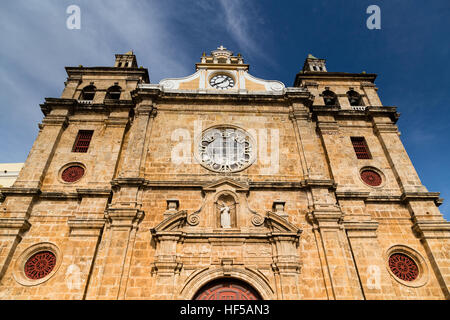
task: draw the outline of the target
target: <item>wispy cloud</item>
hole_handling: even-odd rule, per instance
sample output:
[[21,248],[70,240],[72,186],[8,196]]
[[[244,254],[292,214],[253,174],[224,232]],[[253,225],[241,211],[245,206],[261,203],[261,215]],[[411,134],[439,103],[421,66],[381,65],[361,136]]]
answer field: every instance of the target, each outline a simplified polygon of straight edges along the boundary
[[[18,0],[13,2],[2,2],[0,13],[0,34],[2,41],[0,48],[0,87],[2,91],[0,98],[0,109],[2,113],[0,120],[0,133],[2,140],[0,151],[0,162],[24,161],[37,133],[37,124],[42,118],[39,107],[46,96],[57,97],[61,94],[66,77],[64,66],[76,66],[80,64],[88,66],[113,65],[115,53],[125,52],[133,49],[137,56],[139,64],[150,68],[150,74],[153,82],[168,76],[188,74],[192,69],[181,54],[184,42],[174,33],[170,32],[170,20],[171,8],[159,1],[24,1]],[[81,30],[67,30],[66,25],[66,7],[74,3],[81,7]]]
[[230,33],[232,37],[242,50],[252,55],[262,58],[267,61],[271,61],[266,54],[267,51],[263,49],[268,45],[266,34],[271,32],[264,27],[264,20],[261,15],[257,3],[252,1],[228,0],[220,0],[219,2],[224,14],[226,28]]

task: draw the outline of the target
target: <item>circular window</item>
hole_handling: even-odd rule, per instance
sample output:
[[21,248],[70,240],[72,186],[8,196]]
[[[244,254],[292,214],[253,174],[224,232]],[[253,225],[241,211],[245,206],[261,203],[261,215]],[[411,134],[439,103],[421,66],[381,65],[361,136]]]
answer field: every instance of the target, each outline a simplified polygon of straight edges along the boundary
[[49,251],[41,251],[31,256],[26,262],[24,268],[24,273],[29,279],[36,280],[44,278],[52,272],[56,264],[56,255]]
[[389,267],[393,274],[403,281],[412,281],[416,280],[419,274],[419,269],[417,265],[413,259],[406,255],[401,253],[393,253],[389,258]]
[[367,169],[365,169],[360,173],[362,181],[371,186],[380,186],[382,182],[382,178],[380,174],[373,170]]
[[212,128],[205,131],[202,136],[198,145],[198,157],[201,164],[212,171],[221,172],[235,172],[240,171],[246,168],[254,161],[255,157],[254,147],[255,143],[250,135],[242,129],[230,127],[222,127],[220,128]]
[[13,277],[18,283],[24,286],[34,286],[39,285],[49,280],[55,275],[59,268],[63,259],[61,252],[58,247],[54,244],[46,242],[38,243],[29,247],[20,254],[14,265]]
[[75,182],[79,180],[83,177],[85,170],[82,166],[76,165],[72,165],[74,166],[70,166],[63,170],[62,174],[61,175],[62,180],[66,182]]

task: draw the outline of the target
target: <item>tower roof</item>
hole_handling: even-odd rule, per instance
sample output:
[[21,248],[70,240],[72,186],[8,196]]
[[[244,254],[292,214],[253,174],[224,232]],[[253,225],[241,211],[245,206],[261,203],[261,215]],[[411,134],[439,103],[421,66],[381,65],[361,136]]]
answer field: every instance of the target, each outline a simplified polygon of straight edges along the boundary
[[308,54],[307,58],[305,60],[304,65],[302,71],[305,72],[327,72],[326,67],[326,60],[324,59],[320,59],[316,57],[311,54]]
[[248,71],[249,66],[248,64],[244,64],[244,60],[241,54],[234,55],[232,51],[229,50],[222,45],[215,50],[211,51],[211,55],[208,55],[204,52],[201,57],[201,62],[196,64],[197,69],[204,67],[213,68],[219,67],[222,68],[232,68],[241,67]]

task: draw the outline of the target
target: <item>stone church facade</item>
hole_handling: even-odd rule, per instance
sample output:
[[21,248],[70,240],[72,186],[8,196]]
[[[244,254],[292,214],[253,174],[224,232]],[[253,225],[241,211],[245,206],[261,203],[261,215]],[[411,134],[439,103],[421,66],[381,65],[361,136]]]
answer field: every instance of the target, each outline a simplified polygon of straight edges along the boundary
[[203,54],[194,74],[184,78],[165,79],[156,84],[151,83],[147,69],[139,67],[133,53],[117,54],[114,67],[66,67],[68,76],[61,98],[46,98],[41,107],[44,116],[38,136],[14,185],[0,190],[0,299],[450,299],[450,225],[439,211],[439,193],[429,192],[422,184],[402,144],[396,122],[399,116],[395,107],[382,105],[375,86],[376,74],[328,72],[324,60],[308,56],[292,87],[252,76],[242,57],[220,46],[209,55]]

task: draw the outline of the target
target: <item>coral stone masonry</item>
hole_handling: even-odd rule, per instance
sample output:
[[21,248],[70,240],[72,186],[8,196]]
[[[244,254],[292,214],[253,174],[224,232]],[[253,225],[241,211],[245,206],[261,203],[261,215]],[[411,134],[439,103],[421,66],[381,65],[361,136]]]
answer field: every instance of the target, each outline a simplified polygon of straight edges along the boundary
[[117,54],[114,67],[65,67],[68,75],[61,98],[46,98],[40,107],[44,115],[37,138],[13,186],[0,188],[0,299],[331,299],[450,299],[450,223],[445,220],[438,208],[442,201],[437,192],[429,192],[422,184],[401,140],[396,123],[399,117],[396,107],[382,105],[375,84],[376,74],[329,72],[324,60],[309,55],[291,88],[279,81],[260,79],[252,75],[242,56],[221,46],[209,54],[203,53],[192,74],[181,78],[168,78],[152,84],[147,69],[139,67],[134,53]]

